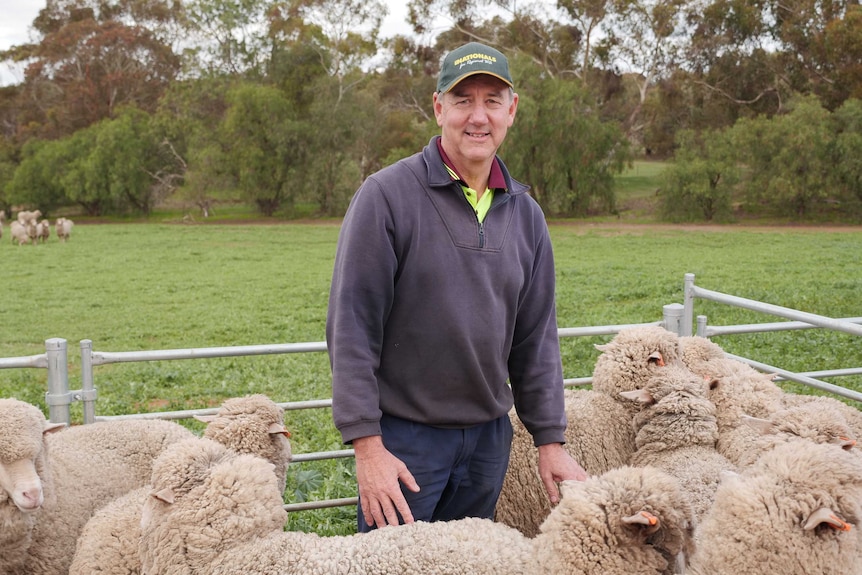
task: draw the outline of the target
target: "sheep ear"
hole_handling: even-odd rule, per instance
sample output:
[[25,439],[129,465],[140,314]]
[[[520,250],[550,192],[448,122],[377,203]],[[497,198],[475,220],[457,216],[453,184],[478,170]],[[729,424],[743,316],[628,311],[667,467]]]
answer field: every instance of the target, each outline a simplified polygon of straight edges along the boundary
[[161,501],[168,504],[173,504],[175,501],[175,496],[171,488],[168,487],[157,491],[152,491],[150,494],[152,497]]
[[829,443],[837,445],[845,450],[849,450],[853,448],[856,444],[856,440],[850,437],[840,436],[838,437],[833,437],[829,442]]
[[643,389],[639,389],[635,390],[627,391],[620,392],[619,396],[644,404],[648,404],[654,402],[653,398],[649,392]]
[[647,511],[642,510],[628,517],[622,517],[621,520],[624,524],[633,525],[640,525],[644,526],[644,532],[651,534],[659,530],[661,526],[659,518]]
[[662,367],[666,365],[665,361],[661,352],[657,351],[648,356],[648,363],[654,363],[659,366]]
[[66,423],[60,423],[46,422],[43,428],[43,435],[57,432],[62,430],[66,428]]
[[743,413],[740,418],[742,423],[747,425],[757,431],[762,435],[777,434],[778,429],[776,424],[769,420],[753,417]]
[[578,490],[583,483],[582,481],[570,480],[565,480],[559,483],[560,493],[563,499],[570,496]]
[[273,422],[269,426],[268,433],[272,435],[277,434],[282,434],[289,439],[291,436],[290,432],[281,424]]
[[194,415],[193,417],[197,420],[204,423],[210,423],[215,420],[217,416],[215,415]]
[[822,523],[828,525],[833,528],[844,531],[850,531],[853,526],[839,517],[828,507],[822,507],[810,514],[806,522],[802,528],[806,530],[812,530]]

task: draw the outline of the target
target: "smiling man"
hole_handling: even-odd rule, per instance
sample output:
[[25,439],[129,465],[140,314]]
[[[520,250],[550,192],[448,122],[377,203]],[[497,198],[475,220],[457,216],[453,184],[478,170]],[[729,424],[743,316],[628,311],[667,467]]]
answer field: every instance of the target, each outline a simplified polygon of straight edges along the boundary
[[586,473],[563,448],[565,426],[562,371],[555,313],[555,275],[552,248],[544,216],[525,185],[514,180],[496,154],[515,118],[518,102],[506,57],[500,51],[480,43],[469,43],[450,52],[442,62],[432,106],[441,132],[421,151],[369,176],[357,191],[344,218],[338,242],[327,317],[326,335],[332,371],[333,419],[345,442],[354,446],[359,494],[358,530],[404,523],[478,517],[492,518],[508,464],[512,433],[508,411],[514,406],[539,450],[539,471],[552,502],[558,501],[557,482],[568,479],[585,480]]

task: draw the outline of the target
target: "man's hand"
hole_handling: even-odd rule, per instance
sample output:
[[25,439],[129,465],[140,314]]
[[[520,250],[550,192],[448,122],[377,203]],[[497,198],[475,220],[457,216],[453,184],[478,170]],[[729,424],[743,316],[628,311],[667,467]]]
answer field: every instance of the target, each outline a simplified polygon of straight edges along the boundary
[[558,504],[560,497],[558,483],[565,480],[572,480],[583,481],[587,479],[588,475],[578,462],[573,458],[569,454],[559,442],[538,446],[539,462],[539,473],[547,492],[552,505]]
[[420,488],[404,463],[385,448],[381,436],[369,436],[353,440],[355,455],[357,479],[362,512],[366,523],[380,527],[399,524],[398,513],[406,524],[415,522],[400,487],[399,480],[409,491],[418,492]]

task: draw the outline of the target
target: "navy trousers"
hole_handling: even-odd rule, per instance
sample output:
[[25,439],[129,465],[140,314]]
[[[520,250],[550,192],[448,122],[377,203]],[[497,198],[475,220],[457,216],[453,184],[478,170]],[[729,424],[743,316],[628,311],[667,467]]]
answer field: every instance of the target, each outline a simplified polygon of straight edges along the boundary
[[[463,429],[438,428],[405,420],[384,414],[381,423],[384,446],[407,465],[420,487],[420,492],[414,493],[401,487],[415,520],[429,521],[444,521],[469,517],[492,518],[508,466],[513,431],[508,414],[487,423]],[[376,528],[365,523],[360,504],[358,511],[358,528],[361,533]]]

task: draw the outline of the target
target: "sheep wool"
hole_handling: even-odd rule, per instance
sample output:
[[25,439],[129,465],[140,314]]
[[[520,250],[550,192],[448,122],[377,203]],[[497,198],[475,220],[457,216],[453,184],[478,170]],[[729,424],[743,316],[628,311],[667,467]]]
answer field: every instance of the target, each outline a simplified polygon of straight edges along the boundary
[[[112,501],[97,511],[85,526],[78,539],[75,554],[69,569],[69,575],[91,575],[95,574],[132,575],[142,572],[138,546],[141,534],[140,524],[142,508],[152,488],[148,485],[132,491]],[[266,395],[256,394],[243,397],[226,399],[214,416],[200,416],[196,418],[208,424],[202,435],[239,453],[251,453],[268,461],[274,466],[279,494],[284,492],[286,473],[292,454],[288,431],[284,425],[284,411]]]
[[[565,433],[565,450],[591,475],[599,475],[609,470],[626,465],[634,449],[634,432],[630,424],[631,416],[623,401],[595,391],[583,389],[575,390],[568,389],[563,393],[568,424]],[[538,472],[538,453],[530,435],[513,410],[509,413],[514,431],[509,466],[496,507],[495,520],[515,528],[528,537],[533,537],[538,533],[539,527],[551,510],[549,498]]]
[[44,507],[53,507],[56,503],[54,484],[48,459],[48,448],[45,435],[59,430],[64,425],[49,423],[42,412],[34,405],[12,398],[1,398],[0,403],[0,573],[7,575],[23,575],[28,572],[27,565],[29,551],[32,544],[33,531]]
[[186,575],[269,574],[325,575],[343,573],[386,575],[421,573],[425,575],[484,574],[552,575],[573,574],[667,573],[674,558],[690,550],[691,511],[675,480],[655,469],[631,468],[618,474],[593,478],[580,485],[564,485],[564,497],[532,540],[512,528],[483,518],[387,527],[369,533],[337,537],[282,531],[286,517],[271,464],[249,454],[237,454],[204,437],[173,445],[154,463],[151,496],[144,505],[141,522],[140,552],[144,575],[182,573]]
[[33,537],[28,559],[28,574],[33,575],[63,575],[67,573],[76,548],[76,540],[93,513],[107,502],[145,484],[149,478],[153,460],[171,443],[194,436],[191,431],[174,422],[159,420],[113,420],[68,428],[48,436],[49,462],[53,476],[56,504],[50,508],[44,506],[33,530]]
[[[633,390],[641,388],[648,377],[665,366],[680,361],[680,346],[677,334],[658,326],[638,326],[620,330],[610,342],[595,346],[601,353],[597,359],[593,374],[592,389],[618,398],[620,392]],[[631,405],[632,411],[639,411],[639,406]]]
[[722,479],[714,504],[698,528],[699,544],[691,562],[691,573],[698,575],[738,575],[742,573],[780,573],[784,575],[838,575],[859,574],[862,549],[862,458],[849,454],[836,445],[796,441],[783,444],[762,455],[755,464],[738,474],[728,474]]
[[719,434],[714,405],[706,398],[706,383],[682,365],[671,365],[661,373],[653,375],[642,389],[623,393],[627,397],[643,403],[647,406],[633,418],[633,425],[636,431],[636,449],[631,458],[631,465],[642,466],[650,465],[663,470],[678,479],[691,501],[695,518],[700,519],[712,504],[722,471],[735,470],[736,466],[715,450]]

